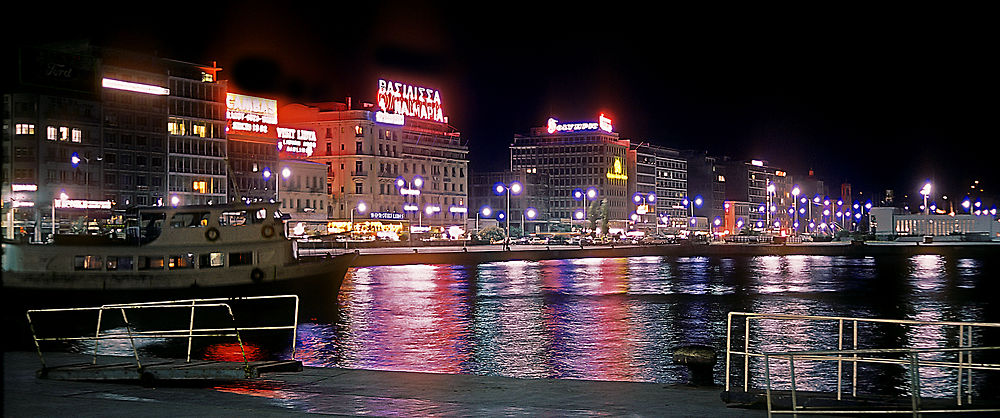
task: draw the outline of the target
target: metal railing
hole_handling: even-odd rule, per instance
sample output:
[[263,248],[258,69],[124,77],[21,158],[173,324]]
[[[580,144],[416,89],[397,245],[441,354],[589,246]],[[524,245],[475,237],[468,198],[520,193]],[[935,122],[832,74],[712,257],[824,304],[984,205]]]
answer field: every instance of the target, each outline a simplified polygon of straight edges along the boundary
[[[850,317],[730,312],[727,319],[725,366],[725,389],[728,393],[734,388],[733,375],[734,357],[742,357],[742,390],[749,393],[752,373],[750,358],[763,358],[791,352],[800,354],[808,351],[763,352],[757,347],[751,347],[750,343],[756,329],[751,325],[765,320],[790,321],[836,325],[836,346],[829,349],[842,354],[836,355],[836,400],[842,400],[844,391],[844,362],[849,363],[851,380],[851,396],[857,396],[858,384],[858,363],[875,362],[889,363],[894,362],[886,359],[869,359],[858,356],[865,350],[917,350],[957,351],[958,359],[956,363],[923,361],[920,365],[957,365],[958,371],[956,398],[958,405],[962,405],[963,391],[961,385],[964,376],[966,385],[965,396],[967,403],[971,401],[972,379],[972,370],[980,367],[961,366],[971,364],[973,351],[984,348],[973,348],[974,330],[992,329],[1000,331],[1000,323],[900,320]],[[915,327],[939,327],[952,328],[956,333],[955,348],[935,347],[860,347],[859,329],[866,326],[874,327],[878,325],[893,325]],[[734,325],[738,326],[739,319],[743,319],[742,334],[734,333]],[[807,352],[820,353],[829,353],[815,350]],[[738,347],[734,349],[734,336]],[[741,345],[738,337],[742,337]],[[770,366],[765,363],[765,369]]]
[[[27,310],[26,314],[33,341],[43,369],[47,366],[41,347],[42,342],[81,342],[94,341],[92,364],[96,365],[101,341],[127,339],[138,370],[143,369],[135,339],[187,338],[186,362],[191,362],[192,339],[206,337],[234,337],[240,349],[245,371],[249,362],[240,332],[272,330],[291,330],[291,358],[295,358],[295,346],[297,338],[297,324],[299,305],[298,295],[276,295],[233,298],[190,299],[123,304],[110,304],[97,307],[38,309]],[[230,302],[288,299],[294,302],[292,325],[238,327]],[[93,336],[62,336],[40,337],[36,331],[36,323],[32,318],[32,314],[53,313],[59,312],[97,312],[96,330]],[[156,309],[170,310],[179,309],[190,309],[188,328],[137,331],[129,321],[127,312]],[[195,328],[195,312],[213,308],[224,310],[232,324],[232,327]],[[102,327],[106,310],[120,312],[125,331],[103,331]]]
[[[962,406],[962,385],[963,371],[967,378],[966,401],[967,405],[972,405],[972,370],[1000,371],[1000,364],[972,363],[972,354],[990,350],[1000,350],[1000,347],[973,347],[966,348],[873,349],[865,350],[828,350],[773,352],[764,353],[767,407],[769,417],[775,414],[791,414],[796,417],[800,414],[821,414],[825,415],[842,414],[900,414],[907,413],[916,416],[926,413],[973,413],[1000,412],[1000,408],[922,408],[920,372],[921,367],[952,368],[958,369],[958,377],[956,405]],[[844,409],[822,408],[808,409],[798,403],[795,365],[795,361],[848,361],[856,364],[860,362],[903,365],[907,367],[909,376],[908,385],[910,395],[909,410],[892,406],[875,409]],[[772,380],[770,366],[772,358],[787,359],[790,372],[790,410],[775,410],[772,393]],[[920,355],[931,353],[958,353],[958,361],[952,362],[937,360],[921,360]],[[884,358],[875,356],[888,354],[902,354],[904,358]]]

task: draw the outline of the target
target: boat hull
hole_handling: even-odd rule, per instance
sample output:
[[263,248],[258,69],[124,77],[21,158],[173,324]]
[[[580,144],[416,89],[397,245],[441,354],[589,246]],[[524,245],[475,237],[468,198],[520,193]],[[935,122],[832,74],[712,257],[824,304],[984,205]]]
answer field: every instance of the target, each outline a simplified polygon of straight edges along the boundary
[[228,298],[282,294],[298,294],[303,305],[334,304],[345,275],[356,255],[346,254],[339,256],[264,268],[249,266],[245,268],[213,271],[196,270],[166,274],[136,274],[26,272],[5,271],[3,278],[4,301],[26,309],[35,309],[80,306],[93,306],[110,303],[128,303],[197,298]]

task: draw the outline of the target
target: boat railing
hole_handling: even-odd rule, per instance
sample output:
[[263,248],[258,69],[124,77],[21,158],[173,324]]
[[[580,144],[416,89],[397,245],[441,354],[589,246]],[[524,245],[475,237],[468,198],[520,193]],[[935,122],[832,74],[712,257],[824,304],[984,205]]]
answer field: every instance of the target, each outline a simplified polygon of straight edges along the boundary
[[[996,404],[972,407],[972,370],[1000,372],[1000,364],[973,362],[973,353],[978,357],[986,351],[1000,351],[1000,347],[955,347],[948,348],[873,349],[855,350],[827,350],[768,352],[763,353],[765,372],[767,408],[769,417],[778,414],[790,414],[796,417],[800,414],[829,415],[894,414],[910,414],[916,417],[922,414],[947,413],[996,413],[1000,411]],[[895,364],[907,369],[909,399],[907,403],[891,402],[872,402],[833,406],[808,406],[800,403],[797,379],[796,362],[801,366],[803,362],[837,362]],[[929,368],[944,369],[956,369],[958,377],[955,406],[949,406],[938,403],[926,406],[921,394],[921,371]],[[774,360],[787,361],[790,409],[777,409],[775,399],[777,392],[774,387],[775,382],[771,372],[771,365]],[[956,361],[941,360],[942,358],[957,357]],[[963,393],[963,372],[966,386]],[[839,392],[836,399],[841,400]],[[963,394],[966,398],[963,405]]]
[[[189,299],[136,303],[110,304],[94,307],[37,309],[28,310],[26,314],[35,347],[43,369],[47,367],[41,345],[47,342],[93,342],[93,355],[92,364],[97,364],[102,341],[117,340],[127,340],[129,349],[135,361],[136,368],[141,371],[143,366],[136,343],[137,339],[187,339],[186,362],[191,362],[192,343],[195,338],[217,337],[234,338],[239,348],[245,370],[249,370],[247,357],[243,337],[247,332],[262,331],[288,330],[291,334],[291,358],[295,359],[295,344],[297,337],[297,323],[300,298],[296,295],[274,295],[231,298],[217,298]],[[247,302],[286,299],[295,304],[290,325],[239,326],[232,307],[233,302]],[[83,314],[89,312],[96,313],[96,330],[92,336],[68,335],[40,336],[36,329],[38,325],[37,316],[41,314],[66,313],[73,314]],[[129,321],[129,313],[140,311],[154,311],[157,310],[189,310],[187,328],[161,329],[140,329]],[[211,327],[195,326],[197,314],[204,315],[207,310],[222,311],[232,325]],[[104,330],[105,313],[120,314],[123,326],[112,330]]]
[[[984,367],[997,367],[997,365],[972,364],[973,351],[985,350],[990,347],[975,347],[974,340],[982,340],[984,332],[1000,333],[1000,323],[945,321],[931,321],[765,313],[730,312],[727,317],[724,391],[731,393],[741,390],[747,394],[761,389],[751,387],[754,383],[770,385],[769,358],[797,352],[796,359],[810,358],[805,352],[815,353],[817,359],[828,360],[832,355],[836,370],[836,400],[842,400],[848,384],[850,396],[858,397],[859,364],[874,363],[909,365],[909,359],[870,358],[862,356],[862,352],[888,350],[884,353],[914,352],[920,354],[925,350],[958,354],[954,362],[920,360],[918,367],[930,365],[954,367],[957,371],[955,392],[958,404],[972,402],[972,371]],[[888,332],[902,335],[908,332],[913,338],[904,339],[909,346],[878,347],[878,336]],[[815,375],[809,377],[810,381],[833,375],[832,365],[830,369],[810,368]],[[764,359],[764,365],[756,364],[760,359]],[[824,354],[832,351],[821,350],[833,350],[839,354]],[[755,367],[750,365],[753,358]]]

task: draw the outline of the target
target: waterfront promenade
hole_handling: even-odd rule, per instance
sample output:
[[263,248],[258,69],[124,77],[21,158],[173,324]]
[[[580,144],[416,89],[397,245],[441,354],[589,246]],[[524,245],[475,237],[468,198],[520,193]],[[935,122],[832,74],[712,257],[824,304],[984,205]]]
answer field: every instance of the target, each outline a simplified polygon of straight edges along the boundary
[[[40,361],[33,352],[5,352],[4,357],[4,416],[279,416],[308,413],[336,415],[393,416],[510,416],[567,416],[620,415],[698,417],[764,417],[766,411],[729,408],[720,400],[721,388],[647,383],[592,381],[561,379],[519,379],[499,377],[305,367],[302,372],[266,374],[261,379],[230,383],[144,387],[138,384],[60,381],[35,378]],[[89,361],[88,355],[52,354],[45,357],[50,364]]]
[[617,245],[613,246],[543,245],[511,245],[509,250],[505,250],[503,245],[453,246],[342,248],[314,248],[304,245],[299,248],[299,256],[318,256],[338,254],[348,251],[355,251],[360,255],[352,265],[356,267],[387,265],[429,264],[477,264],[487,262],[515,260],[543,260],[602,257],[668,256],[685,257],[700,256],[721,257],[744,256],[776,256],[799,255],[864,257],[869,256],[906,256],[928,254],[972,256],[985,256],[1000,255],[1000,242],[946,242],[927,244],[912,242],[868,242],[864,243],[838,242],[821,243],[773,244],[749,244],[717,243],[701,245],[678,244],[662,245]]

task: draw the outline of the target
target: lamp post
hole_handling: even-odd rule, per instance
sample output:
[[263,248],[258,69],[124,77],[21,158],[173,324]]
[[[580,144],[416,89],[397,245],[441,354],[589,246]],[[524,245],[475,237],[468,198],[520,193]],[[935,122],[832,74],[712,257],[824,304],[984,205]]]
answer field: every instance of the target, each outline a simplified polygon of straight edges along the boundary
[[[417,212],[418,216],[418,227],[422,222],[422,213],[419,207],[416,203],[417,196],[420,196],[422,186],[424,182],[421,176],[417,175],[410,180],[400,176],[396,178],[395,185],[400,195],[403,196],[403,208],[404,212]],[[408,235],[412,247],[412,224]],[[412,196],[413,203],[407,201],[407,196]]]
[[348,236],[345,240],[345,249],[348,249],[348,246],[350,238],[353,234],[354,227],[353,222],[355,209],[360,213],[364,213],[367,208],[365,202],[359,202],[356,207],[352,207],[350,213],[350,222],[348,232]]
[[582,212],[577,212],[576,218],[584,220],[581,228],[581,232],[586,232],[587,211],[588,201],[595,200],[598,194],[596,187],[590,187],[585,190],[578,188],[573,190],[572,195],[575,201],[580,201],[582,206]]
[[[643,215],[647,214],[650,212],[648,204],[652,204],[655,205],[656,200],[656,196],[654,192],[652,192],[645,194],[638,192],[633,195],[633,201],[637,206],[636,213],[641,219]],[[655,212],[655,206],[654,209]]]
[[801,191],[797,185],[793,187],[791,192],[793,196],[793,206],[794,216],[792,225],[793,229],[793,233],[797,234],[797,230],[799,222],[798,209],[797,210],[798,201],[798,197]]
[[481,213],[484,217],[488,218],[493,215],[492,214],[492,210],[488,205],[484,205],[478,212],[477,210],[476,221],[476,230],[478,235],[480,229],[479,226],[479,218]]
[[526,234],[525,226],[524,224],[525,216],[529,221],[533,221],[537,217],[538,213],[536,208],[531,207],[527,207],[522,213],[522,222],[521,226],[522,234]]
[[[510,214],[510,194],[519,195],[522,191],[523,187],[519,182],[513,181],[508,185],[498,181],[494,186],[494,192],[497,196],[506,195],[506,210],[505,214]],[[505,246],[509,251],[510,224],[509,215],[505,215],[506,218],[506,229]]]
[[765,222],[770,228],[770,217],[771,213],[777,209],[773,207],[773,196],[776,191],[776,185],[768,180],[768,184],[766,188],[767,194],[767,209]]

